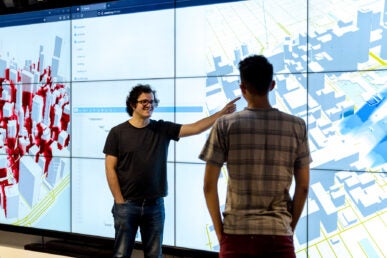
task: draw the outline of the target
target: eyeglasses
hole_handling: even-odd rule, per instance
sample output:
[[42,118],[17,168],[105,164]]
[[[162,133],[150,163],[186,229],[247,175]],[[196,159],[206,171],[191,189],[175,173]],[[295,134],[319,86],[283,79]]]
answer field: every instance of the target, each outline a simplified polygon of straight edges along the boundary
[[155,106],[153,107],[157,107],[158,105],[158,101],[156,100],[149,100],[146,99],[142,100],[138,100],[137,103],[139,103],[144,106],[150,105],[148,104]]

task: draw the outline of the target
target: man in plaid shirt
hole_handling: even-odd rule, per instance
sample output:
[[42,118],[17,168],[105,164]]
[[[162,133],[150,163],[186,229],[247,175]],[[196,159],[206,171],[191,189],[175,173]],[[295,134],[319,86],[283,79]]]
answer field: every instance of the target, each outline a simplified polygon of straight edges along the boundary
[[[215,123],[199,157],[206,162],[204,182],[204,192],[208,209],[220,244],[220,258],[276,257],[295,257],[293,238],[294,231],[303,209],[307,197],[309,185],[309,165],[311,161],[306,125],[303,119],[280,111],[272,107],[269,101],[268,95],[275,85],[273,78],[273,67],[264,56],[253,55],[246,58],[239,63],[240,78],[240,89],[248,104],[244,110],[219,118]],[[226,163],[228,172],[228,180],[226,204],[222,219],[219,203],[217,185],[220,172],[224,163]],[[292,198],[289,191],[293,178],[295,179],[295,191]]]

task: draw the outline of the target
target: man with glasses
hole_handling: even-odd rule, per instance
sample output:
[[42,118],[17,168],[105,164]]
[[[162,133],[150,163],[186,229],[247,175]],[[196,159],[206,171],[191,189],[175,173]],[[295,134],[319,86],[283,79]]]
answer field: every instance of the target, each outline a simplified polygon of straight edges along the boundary
[[164,198],[167,194],[167,161],[168,147],[171,140],[179,141],[179,138],[198,134],[210,128],[217,118],[223,115],[233,113],[236,109],[235,103],[239,98],[234,99],[218,112],[210,116],[190,124],[183,125],[167,121],[151,119],[152,114],[159,101],[156,96],[156,92],[148,85],[139,84],[132,89],[126,99],[126,110],[131,118],[124,122],[112,128],[107,137],[103,151],[105,155],[105,166],[107,179],[114,201],[112,212],[114,217],[115,231],[114,257],[130,257],[134,247],[136,232],[139,227],[145,257],[162,258],[162,245],[165,214],[164,209]]

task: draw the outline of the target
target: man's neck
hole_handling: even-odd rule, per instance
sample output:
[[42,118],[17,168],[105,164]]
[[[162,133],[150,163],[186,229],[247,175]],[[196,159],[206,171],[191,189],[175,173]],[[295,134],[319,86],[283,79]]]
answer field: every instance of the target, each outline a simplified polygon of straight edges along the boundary
[[133,126],[137,128],[141,128],[145,127],[149,124],[150,120],[150,118],[144,118],[146,119],[141,118],[133,117],[129,119],[129,123]]
[[272,108],[272,107],[269,101],[267,96],[257,96],[249,100],[248,101],[248,108],[255,109],[268,109]]

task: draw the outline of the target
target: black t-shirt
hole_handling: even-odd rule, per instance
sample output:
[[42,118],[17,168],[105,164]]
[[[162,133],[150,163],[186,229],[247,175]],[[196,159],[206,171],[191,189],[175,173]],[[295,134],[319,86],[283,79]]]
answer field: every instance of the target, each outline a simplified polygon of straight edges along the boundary
[[112,128],[107,137],[103,151],[106,154],[117,157],[118,161],[116,170],[122,194],[125,199],[133,200],[137,199],[163,197],[167,195],[168,186],[167,183],[167,157],[170,140],[178,141],[179,132],[182,125],[170,122],[150,120],[150,123],[145,128],[137,128],[133,126],[127,121]]

